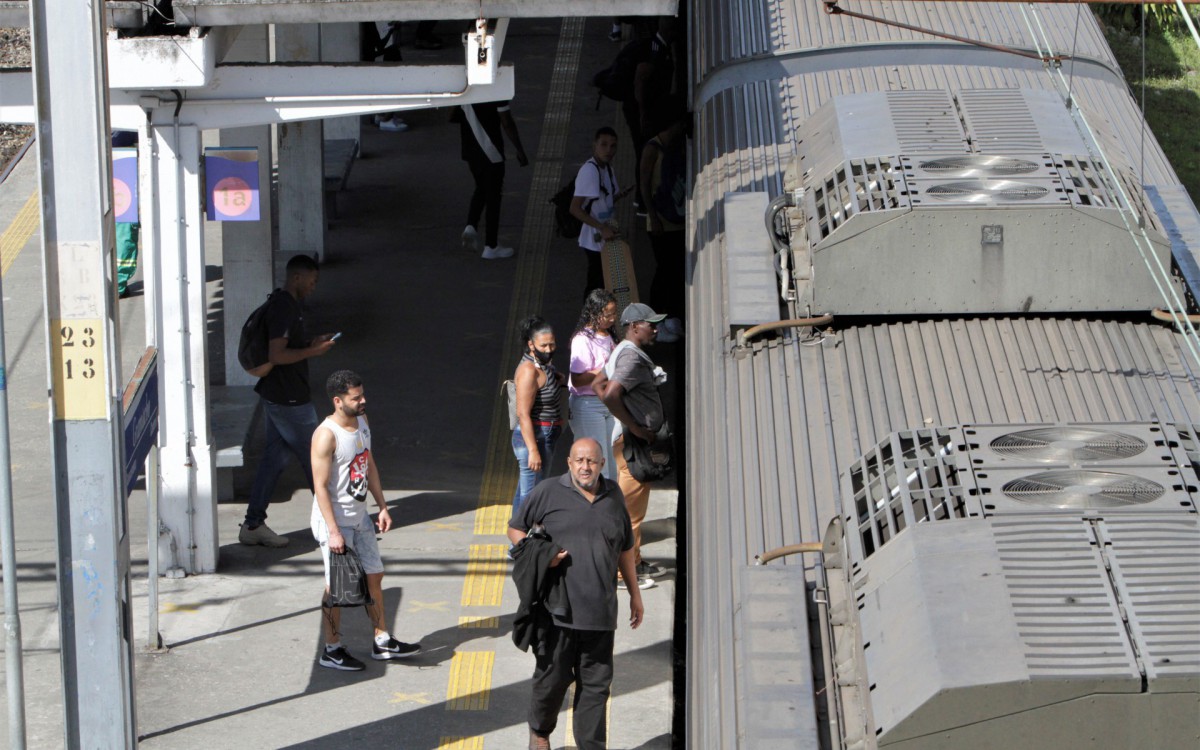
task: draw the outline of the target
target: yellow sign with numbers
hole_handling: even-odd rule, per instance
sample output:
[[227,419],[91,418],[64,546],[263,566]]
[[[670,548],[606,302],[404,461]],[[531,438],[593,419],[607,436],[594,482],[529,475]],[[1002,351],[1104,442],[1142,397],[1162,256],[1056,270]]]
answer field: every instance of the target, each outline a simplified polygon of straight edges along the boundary
[[106,383],[106,352],[103,338],[104,324],[102,319],[61,319],[53,321],[51,329],[52,341],[53,394],[56,418],[66,420],[83,420],[106,419],[108,403]]

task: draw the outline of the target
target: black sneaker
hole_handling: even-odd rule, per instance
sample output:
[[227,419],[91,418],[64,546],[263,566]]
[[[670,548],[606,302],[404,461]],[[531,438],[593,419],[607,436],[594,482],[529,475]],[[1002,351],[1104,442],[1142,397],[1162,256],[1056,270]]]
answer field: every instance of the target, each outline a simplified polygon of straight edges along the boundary
[[391,637],[385,646],[381,646],[377,643],[373,643],[373,650],[372,657],[377,660],[388,660],[408,657],[422,652],[419,644],[412,644],[403,642]]
[[320,666],[343,671],[361,671],[365,669],[365,664],[355,658],[343,647],[339,647],[333,650],[323,650],[318,662]]
[[667,570],[661,566],[643,560],[643,561],[637,564],[636,571],[639,577],[657,578],[666,574]]

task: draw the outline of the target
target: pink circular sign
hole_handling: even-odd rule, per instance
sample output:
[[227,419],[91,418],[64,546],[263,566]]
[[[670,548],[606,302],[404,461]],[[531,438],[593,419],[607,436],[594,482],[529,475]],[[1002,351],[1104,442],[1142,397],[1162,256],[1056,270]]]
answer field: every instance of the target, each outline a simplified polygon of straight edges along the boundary
[[113,184],[114,216],[119,217],[128,211],[132,202],[132,193],[130,188],[127,183],[120,179],[114,178]]
[[251,208],[253,200],[253,192],[248,183],[239,177],[226,177],[216,183],[213,196],[217,211],[227,216],[240,216]]

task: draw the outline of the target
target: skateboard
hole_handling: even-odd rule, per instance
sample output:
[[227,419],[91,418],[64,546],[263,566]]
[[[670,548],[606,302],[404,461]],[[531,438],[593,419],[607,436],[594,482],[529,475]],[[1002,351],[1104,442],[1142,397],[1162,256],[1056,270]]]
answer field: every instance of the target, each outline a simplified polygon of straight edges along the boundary
[[637,283],[629,244],[618,237],[604,243],[602,249],[602,261],[605,287],[616,296],[618,310],[622,310],[631,303],[639,301]]

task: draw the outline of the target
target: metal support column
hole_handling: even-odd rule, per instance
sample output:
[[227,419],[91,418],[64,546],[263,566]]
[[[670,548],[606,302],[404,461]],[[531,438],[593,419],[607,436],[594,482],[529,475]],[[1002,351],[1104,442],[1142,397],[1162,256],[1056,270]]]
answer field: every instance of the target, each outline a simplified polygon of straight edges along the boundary
[[122,481],[118,327],[116,319],[114,236],[103,3],[34,3],[29,3],[33,44],[37,143],[39,151],[46,318],[49,329],[53,482],[56,500],[59,614],[66,745],[70,747],[123,748],[136,746],[129,577],[129,542]]
[[154,311],[160,357],[160,390],[159,453],[161,520],[175,540],[176,560],[160,560],[169,575],[174,567],[190,574],[215,572],[218,552],[214,451],[209,422],[209,391],[207,365],[207,316],[200,160],[201,146],[200,131],[195,125],[155,121],[149,129],[152,142],[150,167],[156,192],[149,252],[157,253],[157,298]]

